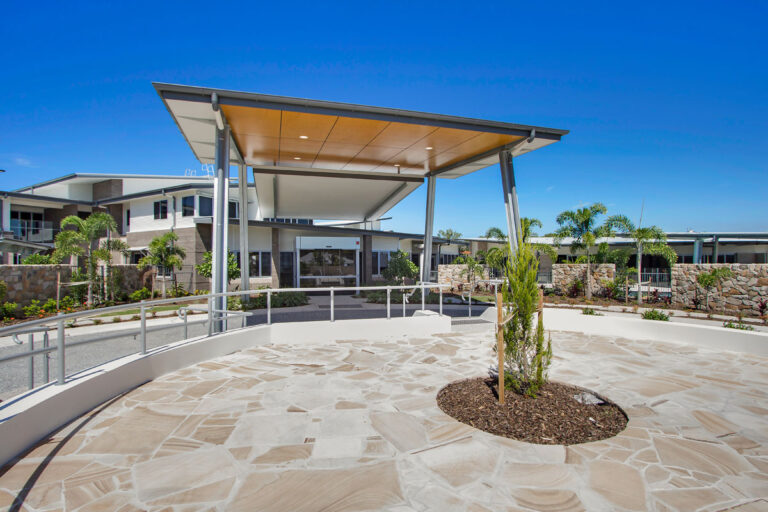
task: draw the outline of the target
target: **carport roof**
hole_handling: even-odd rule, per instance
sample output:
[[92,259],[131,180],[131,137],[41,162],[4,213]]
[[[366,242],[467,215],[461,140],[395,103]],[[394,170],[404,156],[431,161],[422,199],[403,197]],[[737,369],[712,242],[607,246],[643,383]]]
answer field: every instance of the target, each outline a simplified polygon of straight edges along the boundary
[[385,176],[405,175],[422,178],[431,174],[446,178],[454,178],[497,163],[499,152],[508,148],[516,156],[556,142],[569,131],[541,127],[377,107],[169,84],[153,84],[197,158],[203,163],[213,163],[217,114],[212,107],[215,101],[230,127],[233,141],[230,157],[233,164],[244,163],[257,169],[271,169],[350,173],[374,173]]

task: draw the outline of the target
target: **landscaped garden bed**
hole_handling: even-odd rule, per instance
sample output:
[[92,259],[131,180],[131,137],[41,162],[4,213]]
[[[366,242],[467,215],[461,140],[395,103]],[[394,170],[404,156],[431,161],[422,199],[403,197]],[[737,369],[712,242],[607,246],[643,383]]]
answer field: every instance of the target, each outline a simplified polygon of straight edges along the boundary
[[476,378],[450,383],[437,394],[437,403],[444,412],[461,422],[489,433],[521,441],[540,444],[570,445],[600,440],[617,435],[627,427],[627,416],[617,405],[594,393],[574,386],[555,382],[547,382],[538,390],[536,397],[515,393],[506,393],[504,405],[499,403],[496,379]]

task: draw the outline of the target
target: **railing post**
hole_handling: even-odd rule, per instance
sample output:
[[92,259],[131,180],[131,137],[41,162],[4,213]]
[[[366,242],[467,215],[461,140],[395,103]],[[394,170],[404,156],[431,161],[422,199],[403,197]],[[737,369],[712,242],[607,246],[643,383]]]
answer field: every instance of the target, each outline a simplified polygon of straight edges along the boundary
[[406,305],[407,297],[406,290],[402,288],[402,302],[403,318],[407,317],[406,316]]
[[146,354],[147,350],[146,337],[146,307],[142,303],[140,310],[140,349],[142,355]]
[[387,319],[391,319],[391,288],[388,286],[386,291],[387,293],[386,305]]
[[[57,323],[57,384],[61,385],[65,384],[66,373],[65,366],[65,352],[64,321],[60,319]],[[58,313],[59,317],[63,316],[63,313]]]
[[213,297],[209,296],[208,299],[208,337],[212,336],[213,330]]
[[[29,371],[28,380],[28,389],[34,389],[34,356],[30,355],[28,358],[28,373]],[[30,333],[28,336],[29,351],[32,352],[34,351],[34,334]]]
[[184,340],[188,339],[188,310],[185,305],[183,308],[184,332]]
[[335,321],[335,298],[334,289],[335,288],[331,287],[330,292],[330,321],[333,322]]
[[427,288],[425,288],[426,284],[422,283],[421,288],[421,308],[423,312],[425,309]]
[[267,291],[267,325],[271,325],[272,321],[271,316],[271,291]]
[[439,289],[439,315],[443,316],[443,289],[441,286]]
[[[50,380],[50,370],[49,366],[50,352],[45,352],[43,359],[43,371],[46,385]],[[49,346],[49,336],[48,331],[45,331],[43,341],[43,347],[47,349]]]

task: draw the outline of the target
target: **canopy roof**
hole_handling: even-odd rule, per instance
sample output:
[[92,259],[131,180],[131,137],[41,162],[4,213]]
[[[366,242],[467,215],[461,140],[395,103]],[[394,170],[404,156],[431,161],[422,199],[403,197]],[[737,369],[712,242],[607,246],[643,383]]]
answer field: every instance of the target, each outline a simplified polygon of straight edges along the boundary
[[214,151],[216,116],[212,105],[214,93],[232,132],[231,161],[259,168],[334,171],[346,173],[371,172],[386,175],[406,175],[422,177],[431,174],[446,178],[454,178],[497,163],[499,151],[510,148],[516,156],[556,142],[569,132],[562,130],[393,109],[169,84],[155,83],[155,87],[198,159],[204,163],[214,163]]

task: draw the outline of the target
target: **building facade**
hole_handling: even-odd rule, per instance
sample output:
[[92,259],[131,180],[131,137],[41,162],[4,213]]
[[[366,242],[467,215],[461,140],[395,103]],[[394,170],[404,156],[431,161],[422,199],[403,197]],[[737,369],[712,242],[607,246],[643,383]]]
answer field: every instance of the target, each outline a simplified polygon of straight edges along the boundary
[[[118,235],[129,247],[128,255],[115,255],[114,262],[137,263],[145,253],[152,239],[170,231],[175,232],[186,253],[182,269],[175,272],[175,280],[189,290],[209,290],[209,280],[198,275],[194,267],[201,263],[212,242],[213,182],[208,176],[73,174],[9,192],[0,192],[0,214],[2,264],[19,264],[27,254],[51,251],[62,220],[69,215],[86,217],[95,211],[107,211],[117,221]],[[248,219],[240,219],[241,208],[238,199],[229,200],[228,249],[240,259],[246,252],[249,259],[250,286],[296,287],[365,285],[381,279],[391,253],[400,250],[408,253],[417,265],[423,249],[423,235],[380,230],[380,221],[338,223],[308,218],[270,218],[263,215],[255,189],[251,184],[248,190]],[[440,261],[449,261],[458,254],[459,246],[435,238],[432,253],[433,269]],[[239,222],[248,221],[249,248],[239,248]],[[236,183],[231,185],[230,198],[236,198]],[[237,278],[229,286],[239,286]]]

